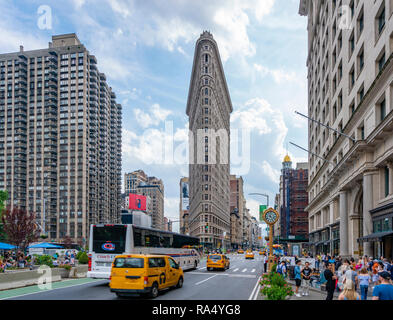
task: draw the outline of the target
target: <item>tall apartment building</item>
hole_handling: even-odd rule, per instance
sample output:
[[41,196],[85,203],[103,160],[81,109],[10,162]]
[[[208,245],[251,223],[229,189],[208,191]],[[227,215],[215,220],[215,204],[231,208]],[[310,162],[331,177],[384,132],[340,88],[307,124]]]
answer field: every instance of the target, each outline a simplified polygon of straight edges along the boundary
[[192,134],[189,140],[190,146],[189,180],[190,194],[190,232],[192,236],[199,237],[202,244],[212,247],[230,246],[230,189],[229,185],[230,167],[230,114],[233,110],[231,101],[217,44],[210,33],[205,31],[196,42],[186,113],[189,117],[189,129]]
[[246,200],[244,200],[243,203],[243,213],[244,211],[243,218],[243,232],[242,247],[246,249],[251,247],[252,243],[252,222],[251,218],[252,218],[250,214],[249,209],[246,208]]
[[37,213],[38,222],[47,233],[50,239],[59,240],[67,236],[86,244],[90,223],[111,223],[119,221],[120,215],[121,161],[121,128],[122,110],[121,105],[117,104],[115,94],[108,85],[104,74],[97,70],[97,59],[81,43],[75,34],[53,36],[48,48],[26,52],[21,45],[19,52],[0,54],[0,188],[8,190],[10,206],[17,206]]
[[365,1],[367,0],[317,1],[301,0],[299,14],[308,17],[308,115],[342,132],[351,138],[338,134],[314,123],[309,121],[309,150],[328,160],[326,162],[312,155],[309,156],[309,204],[306,209],[309,213],[309,221],[310,241],[314,243],[314,252],[326,251],[343,256],[359,256],[363,255],[392,257],[393,253],[392,223],[393,215],[393,45],[393,2],[388,0]]
[[180,227],[179,229],[179,233],[188,235],[190,231],[189,230],[189,181],[188,177],[182,177],[180,180],[180,185],[179,183],[180,191],[179,212]]
[[164,230],[165,226],[164,219],[164,185],[162,180],[155,177],[151,177],[147,176],[143,170],[137,170],[130,173],[125,174],[124,178],[125,192],[127,194],[132,193],[142,195],[148,198],[147,208],[147,212],[151,215],[152,219],[152,227],[158,229]]
[[231,237],[231,248],[236,249],[241,248],[242,244],[243,236],[243,223],[244,215],[243,211],[244,207],[243,204],[244,200],[243,185],[243,177],[236,177],[236,175],[230,175],[230,205],[231,221],[230,219],[231,231],[230,235]]

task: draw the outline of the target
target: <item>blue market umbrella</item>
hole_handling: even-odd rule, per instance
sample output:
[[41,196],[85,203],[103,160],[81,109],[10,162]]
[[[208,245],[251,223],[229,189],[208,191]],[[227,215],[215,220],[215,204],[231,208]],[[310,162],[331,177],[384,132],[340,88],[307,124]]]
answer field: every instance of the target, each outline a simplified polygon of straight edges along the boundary
[[38,243],[40,244],[36,244],[28,247],[29,248],[38,248],[51,249],[64,248],[61,246],[56,245],[49,243]]
[[0,250],[11,250],[16,248],[16,246],[5,243],[1,243],[0,241]]

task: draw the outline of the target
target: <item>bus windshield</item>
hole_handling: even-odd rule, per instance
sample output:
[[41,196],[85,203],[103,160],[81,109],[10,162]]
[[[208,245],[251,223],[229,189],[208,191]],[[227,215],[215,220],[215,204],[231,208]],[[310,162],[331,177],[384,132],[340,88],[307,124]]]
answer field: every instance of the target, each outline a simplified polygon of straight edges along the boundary
[[107,225],[103,226],[93,226],[93,252],[98,253],[121,253],[125,252],[126,236],[126,232],[127,228],[123,225]]

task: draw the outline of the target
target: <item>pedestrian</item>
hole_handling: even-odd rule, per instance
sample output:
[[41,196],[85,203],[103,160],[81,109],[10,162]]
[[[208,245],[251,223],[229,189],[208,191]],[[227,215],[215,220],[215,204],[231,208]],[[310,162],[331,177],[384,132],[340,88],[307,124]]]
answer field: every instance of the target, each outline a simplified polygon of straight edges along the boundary
[[355,287],[355,291],[357,290],[358,284],[358,277],[357,272],[352,269],[352,267],[351,263],[347,260],[346,261],[347,269],[344,274],[343,285],[347,280],[351,280],[353,283]]
[[371,278],[366,268],[364,266],[360,271],[360,272],[358,276],[361,294],[361,299],[363,300],[367,300],[367,298],[369,286],[371,282]]
[[331,263],[329,263],[327,268],[324,272],[324,277],[326,280],[327,281],[326,286],[327,296],[326,300],[333,300],[334,293],[337,276],[335,276],[333,272],[334,268],[334,265]]
[[360,295],[356,292],[355,287],[355,285],[353,281],[349,279],[348,278],[345,282],[343,291],[339,296],[338,300],[361,300]]
[[320,265],[321,257],[318,253],[315,259],[315,268],[319,270]]
[[276,272],[281,275],[285,278],[286,278],[287,270],[286,265],[284,260],[283,259],[279,265],[277,265]]
[[373,296],[372,300],[393,300],[393,286],[391,283],[391,277],[389,273],[390,272],[385,271],[378,273],[379,277],[379,281],[382,283],[378,285],[373,289]]
[[306,262],[305,265],[306,266],[302,269],[301,274],[303,279],[303,283],[304,285],[302,295],[305,296],[309,296],[309,290],[311,282],[311,276],[312,270],[310,267],[310,266],[309,262]]
[[360,271],[363,267],[363,260],[361,259],[359,259],[355,267],[356,272],[357,271]]
[[267,265],[268,259],[265,253],[263,256],[264,271],[264,273],[267,273]]
[[295,294],[297,297],[301,297],[301,295],[299,293],[299,289],[301,285],[301,267],[300,269],[301,262],[302,261],[298,260],[296,261],[296,265],[294,269],[294,274],[296,289]]
[[377,284],[378,286],[379,277],[378,272],[378,268],[379,266],[376,260],[374,262],[373,260],[372,269],[371,267],[372,277],[372,285],[374,288]]

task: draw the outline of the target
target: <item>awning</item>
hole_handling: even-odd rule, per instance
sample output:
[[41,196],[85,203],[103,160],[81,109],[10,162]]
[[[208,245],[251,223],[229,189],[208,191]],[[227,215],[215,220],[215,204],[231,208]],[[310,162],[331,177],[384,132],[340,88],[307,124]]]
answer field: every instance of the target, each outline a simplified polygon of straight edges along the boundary
[[371,242],[382,241],[382,238],[386,236],[393,235],[393,231],[388,231],[384,232],[381,232],[375,233],[362,237],[358,239],[358,242]]

